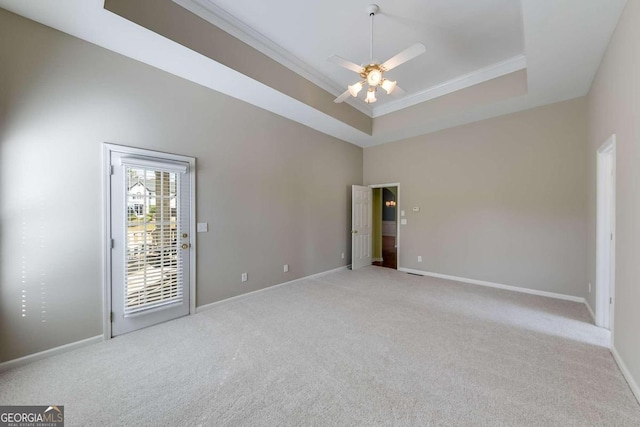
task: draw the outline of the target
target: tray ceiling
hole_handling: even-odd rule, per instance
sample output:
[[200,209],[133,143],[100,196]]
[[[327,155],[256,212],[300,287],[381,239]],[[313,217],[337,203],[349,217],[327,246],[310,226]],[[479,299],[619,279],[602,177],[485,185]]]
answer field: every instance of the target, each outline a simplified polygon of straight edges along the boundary
[[[387,73],[387,77],[396,81],[406,92],[404,98],[382,94],[376,103],[370,106],[364,103],[361,95],[358,100],[350,99],[350,103],[373,117],[385,114],[485,81],[525,68],[522,13],[520,0],[407,0],[402,2],[377,1],[381,8],[374,21],[374,59],[382,62],[414,43],[421,42],[428,48],[425,54]],[[366,11],[367,2],[346,2],[338,0],[326,0],[322,2],[302,2],[294,0],[275,0],[268,2],[256,0],[173,0],[179,4],[280,62],[336,95],[358,80],[358,76],[327,61],[328,56],[337,54],[359,64],[369,63],[370,19]]]
[[[227,21],[217,26],[231,33],[225,26],[249,29],[254,41],[241,40],[259,50],[253,43],[272,50],[274,61],[265,56],[257,62],[270,61],[307,84],[292,82],[297,93],[277,86],[286,83],[278,73],[260,76],[234,68],[161,33],[105,8],[105,0],[58,0],[51,2],[36,0],[0,0],[0,7],[90,42],[303,124],[316,130],[363,147],[377,145],[586,95],[627,0],[431,0],[378,3],[383,11],[376,23],[377,56],[391,55],[418,40],[427,46],[427,56],[398,70],[399,84],[412,92],[404,100],[380,100],[370,118],[345,104],[339,111],[327,107],[325,101],[332,105],[331,96],[322,89],[336,94],[351,78],[325,60],[335,52],[355,61],[366,59],[368,23],[363,11],[370,2],[299,2],[276,0],[270,2],[214,0],[208,7],[226,7]],[[192,37],[198,36],[185,21],[173,19],[176,15],[196,17],[176,3],[187,0],[141,0],[130,3],[123,0],[106,0],[107,4],[132,5],[157,23]],[[251,23],[243,23],[236,8],[251,7]],[[161,7],[172,12],[165,16],[158,16]],[[212,40],[203,38],[200,44],[209,45]],[[366,111],[366,107],[354,102],[356,108]],[[207,21],[201,21],[204,26],[213,29]],[[288,38],[299,39],[287,45]],[[202,12],[207,10],[191,1]],[[240,57],[242,64],[251,63]],[[426,65],[419,61],[435,61]]]

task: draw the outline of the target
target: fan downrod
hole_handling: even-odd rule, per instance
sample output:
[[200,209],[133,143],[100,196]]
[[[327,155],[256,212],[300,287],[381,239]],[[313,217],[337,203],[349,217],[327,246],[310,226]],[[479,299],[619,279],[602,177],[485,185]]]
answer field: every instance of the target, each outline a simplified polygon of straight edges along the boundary
[[380,9],[378,5],[374,4],[372,4],[367,7],[367,11],[369,15],[369,16],[373,16],[377,14],[378,13]]

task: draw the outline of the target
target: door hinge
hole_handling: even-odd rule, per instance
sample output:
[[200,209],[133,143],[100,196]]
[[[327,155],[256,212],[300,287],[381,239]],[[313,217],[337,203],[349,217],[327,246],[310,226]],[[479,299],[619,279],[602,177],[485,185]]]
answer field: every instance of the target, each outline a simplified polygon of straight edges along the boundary
[[110,322],[113,322],[114,314],[113,312],[110,312]]
[[610,304],[612,304],[612,297],[610,297]]
[[613,242],[613,233],[610,234],[610,238]]
[[114,239],[110,239],[110,248],[113,249],[114,247]]

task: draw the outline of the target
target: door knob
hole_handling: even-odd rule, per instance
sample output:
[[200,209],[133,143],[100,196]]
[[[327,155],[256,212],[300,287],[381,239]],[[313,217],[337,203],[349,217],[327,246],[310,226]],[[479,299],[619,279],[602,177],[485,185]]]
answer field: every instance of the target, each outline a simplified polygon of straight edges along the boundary
[[190,246],[190,244],[184,243],[181,246],[182,249],[188,249]]
[[358,232],[359,231],[355,230],[351,232],[354,234],[357,234]]

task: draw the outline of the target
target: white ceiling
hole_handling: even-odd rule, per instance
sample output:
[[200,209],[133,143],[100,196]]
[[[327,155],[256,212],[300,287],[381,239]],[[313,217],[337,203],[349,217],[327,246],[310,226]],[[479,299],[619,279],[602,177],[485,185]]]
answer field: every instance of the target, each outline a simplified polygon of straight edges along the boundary
[[[524,49],[521,0],[406,0],[402,1],[376,0],[381,9],[374,19],[374,62],[383,62],[416,42],[422,42],[427,48],[427,53],[387,73],[387,77],[397,82],[415,102],[398,102],[398,96],[379,95],[377,102],[370,106],[364,103],[362,93],[354,106],[374,117],[401,109],[430,98],[426,92],[456,79],[494,67],[496,71],[485,75],[484,81],[524,67],[523,54]],[[299,66],[308,72],[306,77],[337,95],[360,79],[356,74],[327,61],[328,57],[337,54],[357,64],[369,64],[370,29],[371,21],[367,11],[368,1],[325,0],[321,2],[307,2],[296,0],[173,0],[296,71],[300,71]],[[503,66],[504,62],[518,58],[517,68]]]
[[[507,23],[512,21],[513,8],[521,10],[523,35],[513,46],[524,45],[529,92],[523,96],[459,111],[442,118],[425,117],[411,126],[391,132],[378,132],[374,123],[374,135],[368,135],[347,125],[341,121],[170,40],[105,10],[103,0],[0,0],[1,7],[98,45],[278,114],[317,130],[363,147],[376,145],[568,99],[586,95],[627,0],[504,0],[500,1],[462,0],[415,0],[412,10],[392,14],[422,20],[429,26],[423,30],[431,39],[440,40],[439,46],[468,46],[461,35],[445,37],[447,27],[441,24],[455,25],[464,32],[469,24],[488,37],[493,26],[492,21],[499,10],[485,15],[479,5],[511,4],[511,10],[504,19],[505,31],[516,31]],[[369,1],[354,6],[351,1],[326,0],[322,2],[292,2],[293,6],[303,8],[301,15],[290,15],[289,19],[296,20],[310,37],[318,38],[325,51],[315,60],[327,67],[323,59],[335,52],[357,61],[361,47],[356,42],[352,45],[323,39],[332,37],[333,22],[340,23],[358,19],[366,23],[361,11]],[[522,61],[516,60],[453,80],[452,88],[461,88],[479,75],[488,76],[498,68],[522,68]],[[380,55],[391,55],[415,41],[409,32],[394,38],[396,46],[379,46]],[[253,0],[259,9],[252,13],[261,20],[268,21],[264,16],[274,10],[272,3],[278,4],[289,0],[273,0],[269,2]],[[415,85],[429,85],[420,79],[420,73],[428,74],[430,69],[408,70],[418,62],[403,65],[408,74],[415,73],[417,82],[409,83],[410,75],[406,77],[407,89],[415,89]],[[470,58],[454,62],[449,71],[463,65],[481,63],[476,55],[470,54]],[[427,47],[427,56],[435,50],[435,41],[421,40]],[[480,58],[492,58],[493,50],[486,48]],[[319,28],[314,15],[319,15],[318,22],[328,22],[329,28]],[[360,25],[351,27],[355,37],[361,37]],[[506,51],[509,43],[495,40],[496,44]],[[325,16],[341,16],[336,22],[321,17]],[[420,15],[420,8],[429,8],[429,15]],[[407,23],[407,27],[419,32],[419,28]],[[449,93],[441,87],[434,92]],[[366,60],[367,50],[365,37],[364,54]],[[388,25],[392,25],[392,18],[388,17]],[[251,0],[235,0],[241,3]]]

